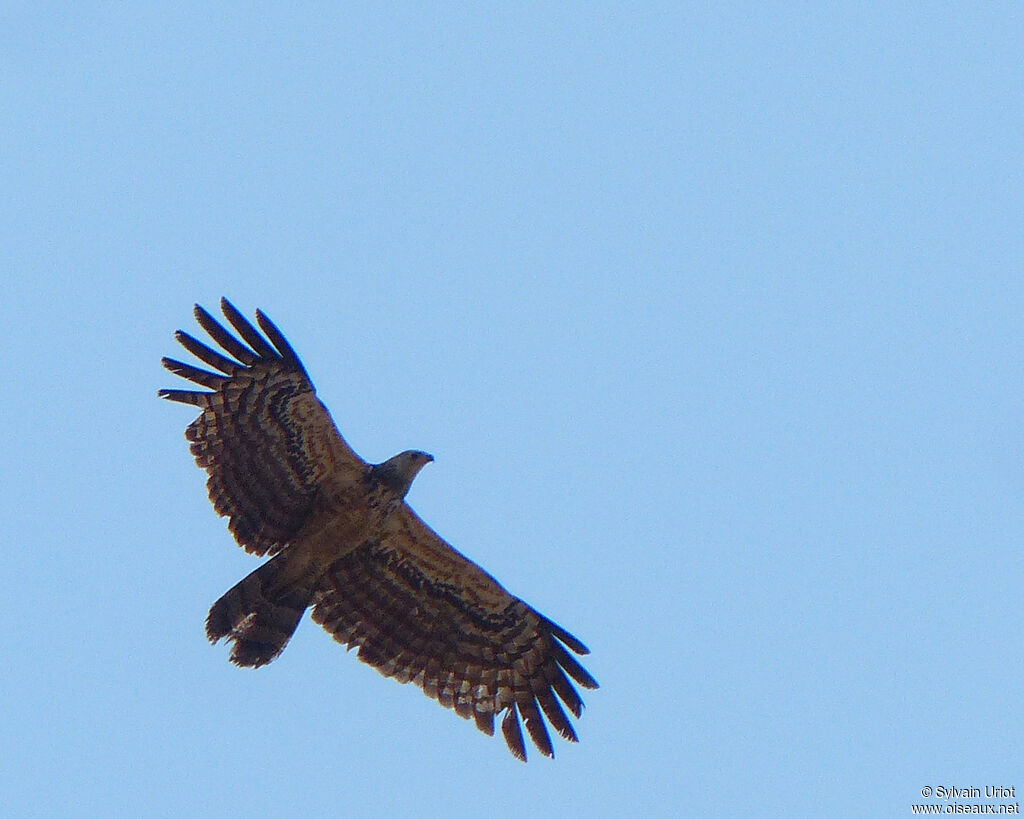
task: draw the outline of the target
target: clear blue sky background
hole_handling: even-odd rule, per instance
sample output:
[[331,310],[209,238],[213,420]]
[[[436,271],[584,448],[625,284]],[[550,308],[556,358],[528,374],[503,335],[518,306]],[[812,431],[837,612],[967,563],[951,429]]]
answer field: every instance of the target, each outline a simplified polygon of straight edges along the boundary
[[[1022,412],[1023,28],[1019,3],[656,3],[628,6],[593,4],[366,4],[280,10],[280,4],[7,4],[0,12],[0,280],[4,593],[0,597],[0,799],[9,815],[586,815],[908,815],[923,785],[1024,785]],[[254,566],[212,512],[182,435],[192,410],[156,399],[175,328],[192,328],[192,302],[213,306],[225,294],[246,312],[262,306],[292,339],[349,442],[373,461],[413,446],[436,454],[409,497],[421,515],[512,590],[587,641],[600,690],[589,694],[577,744],[525,765],[449,711],[363,666],[307,619],[280,660],[257,672],[235,669],[202,635],[208,605]]]

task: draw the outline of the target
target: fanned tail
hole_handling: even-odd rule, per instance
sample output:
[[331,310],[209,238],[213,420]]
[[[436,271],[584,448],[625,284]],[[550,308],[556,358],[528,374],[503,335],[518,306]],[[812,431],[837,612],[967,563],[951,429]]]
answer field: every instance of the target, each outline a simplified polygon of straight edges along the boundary
[[213,644],[224,637],[233,643],[230,662],[243,667],[258,667],[269,663],[281,653],[294,632],[304,612],[311,602],[315,585],[308,577],[278,585],[277,581],[288,554],[279,554],[246,577],[227,592],[211,607],[206,624],[207,637]]

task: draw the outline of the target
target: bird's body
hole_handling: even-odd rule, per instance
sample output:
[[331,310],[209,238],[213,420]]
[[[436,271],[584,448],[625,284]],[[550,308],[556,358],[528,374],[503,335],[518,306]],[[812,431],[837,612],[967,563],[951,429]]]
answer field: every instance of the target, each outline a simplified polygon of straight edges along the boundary
[[359,658],[401,682],[413,681],[427,693],[492,735],[494,715],[503,713],[502,730],[514,755],[526,759],[519,714],[541,753],[553,754],[542,713],[564,738],[576,741],[575,732],[559,701],[579,718],[583,704],[569,678],[587,689],[598,685],[568,652],[588,653],[583,643],[506,591],[496,580],[447,544],[403,501],[412,481],[432,457],[413,449],[378,464],[368,464],[353,452],[334,425],[296,354],[275,325],[257,310],[260,333],[225,299],[221,309],[244,344],[197,305],[195,318],[231,359],[179,330],[178,341],[217,373],[165,358],[164,366],[210,391],[161,390],[162,397],[200,407],[200,415],[185,431],[198,465],[209,471],[209,496],[218,514],[226,515],[235,538],[248,552],[273,557],[222,596],[212,607],[206,623],[210,641],[226,638],[233,643],[231,660],[238,665],[256,667],[270,662],[283,650],[308,606],[314,618],[340,642],[359,649]]
[[425,453],[408,451],[390,460],[395,462],[393,470],[388,469],[390,462],[370,467],[354,482],[326,479],[312,515],[297,534],[287,552],[286,577],[308,574],[318,580],[332,563],[366,542],[382,530],[394,511],[399,508],[416,473],[433,458]]

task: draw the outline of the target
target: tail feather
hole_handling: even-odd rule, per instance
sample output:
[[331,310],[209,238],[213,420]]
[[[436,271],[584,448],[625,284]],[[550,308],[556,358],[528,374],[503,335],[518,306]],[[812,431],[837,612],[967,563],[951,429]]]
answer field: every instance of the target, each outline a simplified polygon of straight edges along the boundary
[[286,554],[280,554],[250,574],[223,595],[211,608],[206,623],[207,637],[213,644],[225,637],[233,644],[230,661],[238,666],[257,667],[269,663],[281,653],[294,632],[304,612],[311,603],[314,589],[310,578],[302,578],[279,587],[275,584],[280,572]]

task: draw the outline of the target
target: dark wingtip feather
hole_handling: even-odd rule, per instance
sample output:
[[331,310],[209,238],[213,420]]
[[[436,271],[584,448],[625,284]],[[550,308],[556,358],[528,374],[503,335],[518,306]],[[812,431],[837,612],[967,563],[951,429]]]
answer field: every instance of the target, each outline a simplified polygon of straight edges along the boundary
[[193,307],[193,315],[200,324],[204,324],[204,321],[217,323],[215,318],[201,305],[196,302]]
[[203,370],[181,361],[167,357],[162,357],[161,362],[164,367],[174,374],[192,381],[202,386],[216,391],[228,377],[224,375]]
[[177,330],[174,335],[176,340],[186,349],[198,358],[226,375],[233,375],[241,365],[236,361],[230,359],[213,350],[185,331]]
[[298,361],[298,357],[293,348],[275,324],[261,309],[256,309],[256,315],[257,323],[283,357],[292,361]]
[[553,621],[538,613],[538,617],[551,633],[555,637],[576,653],[582,655],[590,654],[589,648],[573,635]]
[[502,721],[501,726],[503,735],[510,750],[515,757],[523,762],[527,761],[526,750],[515,704],[508,706],[505,716]]
[[584,705],[580,696],[560,666],[554,663],[547,670],[546,677],[551,687],[574,716],[578,719],[582,714]]
[[527,730],[533,742],[543,755],[550,758],[554,757],[554,751],[545,722],[540,713],[536,701],[532,695],[528,695],[517,703],[522,714]]
[[537,699],[546,717],[562,738],[571,742],[578,742],[578,737],[572,725],[551,689],[545,689],[537,693]]
[[599,686],[597,682],[564,647],[554,643],[553,656],[557,662],[573,680],[583,687],[589,689],[597,689]]
[[[258,354],[233,336],[208,312],[201,305],[196,304],[194,308],[194,315],[198,324],[202,327],[219,346],[240,362],[247,366],[252,366],[260,360]],[[227,300],[222,300],[223,305]]]
[[261,310],[257,308],[256,315],[257,323],[280,354],[282,358],[302,372],[309,379],[305,368],[294,349],[283,334],[270,318]]
[[202,407],[207,406],[208,397],[211,393],[198,392],[192,391],[169,389],[160,389],[158,392],[158,397],[177,402]]
[[261,357],[265,359],[276,359],[281,357],[277,350],[273,347],[245,317],[242,313],[229,302],[226,298],[222,298],[220,303],[222,311],[230,323],[240,335],[245,342]]

